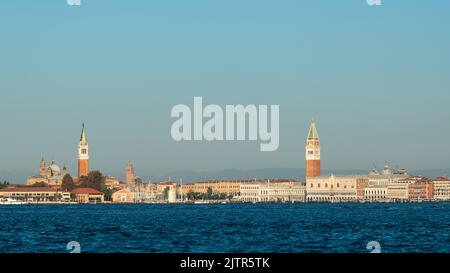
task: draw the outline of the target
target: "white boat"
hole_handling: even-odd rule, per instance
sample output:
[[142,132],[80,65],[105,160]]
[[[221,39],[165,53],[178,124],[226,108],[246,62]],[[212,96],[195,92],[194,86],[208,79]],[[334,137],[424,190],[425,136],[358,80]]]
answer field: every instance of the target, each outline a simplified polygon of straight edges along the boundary
[[209,201],[199,200],[197,201],[195,201],[194,204],[209,204],[210,202]]
[[9,198],[5,198],[7,199],[0,199],[0,205],[20,205],[27,204],[27,202],[20,201],[15,199]]

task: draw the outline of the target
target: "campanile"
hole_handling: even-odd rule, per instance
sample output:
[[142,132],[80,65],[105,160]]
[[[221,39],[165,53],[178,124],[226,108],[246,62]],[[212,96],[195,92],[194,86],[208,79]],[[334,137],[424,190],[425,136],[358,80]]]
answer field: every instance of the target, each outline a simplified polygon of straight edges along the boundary
[[320,167],[321,169],[320,156],[320,143],[319,138],[316,127],[316,123],[314,119],[311,122],[306,145],[306,178],[320,176],[321,172]]
[[83,176],[87,176],[89,172],[89,149],[88,144],[86,140],[86,136],[84,124],[82,126],[82,130],[80,140],[78,147],[78,178],[82,177]]

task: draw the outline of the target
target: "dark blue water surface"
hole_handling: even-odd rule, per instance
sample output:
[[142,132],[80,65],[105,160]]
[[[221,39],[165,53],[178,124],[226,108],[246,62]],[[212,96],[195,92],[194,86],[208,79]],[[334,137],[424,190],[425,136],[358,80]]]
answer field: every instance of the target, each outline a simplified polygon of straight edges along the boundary
[[381,252],[450,252],[450,203],[370,204],[306,204],[231,204],[209,205],[192,204],[180,205],[48,205],[0,206],[0,252],[68,252],[66,248],[68,241],[76,241],[80,243],[82,252],[237,252],[369,252],[366,248],[368,241],[378,241],[381,245]]

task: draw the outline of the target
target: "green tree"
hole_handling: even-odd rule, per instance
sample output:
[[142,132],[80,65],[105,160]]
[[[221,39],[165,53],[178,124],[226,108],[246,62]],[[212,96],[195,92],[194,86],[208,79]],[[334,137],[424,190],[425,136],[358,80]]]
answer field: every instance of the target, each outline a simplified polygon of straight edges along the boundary
[[206,196],[207,198],[211,198],[213,194],[213,191],[211,187],[208,187],[207,190]]
[[61,186],[62,190],[68,191],[72,191],[75,187],[75,184],[72,177],[68,174],[66,174],[63,178]]
[[80,180],[80,187],[92,188],[101,191],[105,186],[105,179],[102,174],[101,172],[96,170],[96,171],[90,171],[87,177],[81,177]]
[[88,175],[88,180],[92,188],[96,189],[100,191],[105,187],[105,179],[100,171],[90,171]]
[[34,187],[48,187],[49,185],[47,183],[43,182],[37,182],[39,183],[35,183],[30,186]]
[[106,187],[103,187],[101,191],[104,195],[104,199],[107,201],[112,201],[112,190]]
[[85,188],[89,187],[88,177],[86,176],[81,176],[79,179],[78,187]]
[[194,193],[191,189],[188,193],[187,192],[185,197],[189,200],[193,200],[194,198]]

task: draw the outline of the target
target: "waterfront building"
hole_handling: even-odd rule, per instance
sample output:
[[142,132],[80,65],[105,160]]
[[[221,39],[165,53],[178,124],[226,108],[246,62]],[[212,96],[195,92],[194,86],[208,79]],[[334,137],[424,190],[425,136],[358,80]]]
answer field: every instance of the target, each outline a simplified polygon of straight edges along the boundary
[[190,192],[193,193],[198,193],[207,194],[209,187],[213,194],[223,194],[230,195],[234,196],[239,194],[240,190],[240,185],[247,182],[251,181],[253,180],[210,180],[208,181],[200,181],[193,183],[183,184],[183,187],[179,189],[181,194],[185,195]]
[[336,176],[332,174],[330,176],[308,177],[306,183],[307,200],[310,201],[328,202],[341,201],[350,201],[364,198],[364,189],[367,184],[368,186],[368,180],[366,176],[350,175]]
[[95,189],[89,188],[77,188],[71,191],[72,198],[75,202],[82,203],[100,203],[104,202],[104,194],[101,192]]
[[387,190],[388,190],[387,186],[369,186],[364,189],[364,198],[365,200],[374,201],[385,201],[387,198]]
[[[206,194],[209,188],[211,189],[213,194],[224,194],[230,196],[236,196],[240,194],[241,185],[252,183],[266,183],[268,179],[258,179],[248,180],[244,179],[240,180],[220,180],[200,181],[193,183],[182,184],[184,185],[178,189],[179,193],[185,195],[188,193],[199,193]],[[278,184],[293,185],[299,182],[291,179],[273,179],[275,180],[270,180],[272,184]]]
[[242,184],[240,187],[240,193],[239,197],[242,202],[250,202],[255,203],[260,201],[260,197],[261,183],[248,183],[246,184]]
[[179,188],[179,194],[184,196],[188,193],[192,193],[196,191],[196,183],[183,183]]
[[82,130],[78,147],[78,178],[80,178],[83,176],[87,176],[89,172],[89,146],[87,142],[84,124],[82,126]]
[[112,194],[112,202],[115,203],[134,203],[135,201],[134,193],[130,190],[128,188],[124,188],[117,191]]
[[407,200],[409,197],[409,183],[401,182],[395,182],[397,183],[392,183],[387,186],[387,199],[394,200]]
[[70,202],[70,192],[61,191],[56,188],[52,187],[7,187],[9,188],[0,189],[0,198],[11,198],[16,200],[28,202],[33,203],[58,202]]
[[420,181],[422,182],[417,182],[409,184],[408,185],[408,198],[411,200],[416,200],[433,199],[433,183],[430,181]]
[[432,181],[433,187],[433,198],[439,200],[450,200],[450,179],[446,176],[444,177],[439,177]]
[[306,190],[304,185],[298,184],[294,185],[280,184],[273,184],[269,182],[268,184],[261,187],[260,197],[262,202],[304,202],[306,197]]
[[299,183],[292,184],[280,183],[273,183],[269,179],[266,183],[256,182],[248,183],[240,185],[240,197],[239,197],[242,202],[254,202],[252,203],[261,202],[305,202],[306,193],[305,186]]
[[387,184],[387,198],[393,200],[421,199],[426,199],[431,198],[433,190],[429,179],[423,177],[417,176],[411,176],[406,178],[398,180],[398,181]]
[[157,193],[155,185],[148,182],[143,182],[138,178],[136,178],[136,183],[134,187],[124,187],[115,191],[112,195],[112,201],[115,203],[143,203],[155,201],[164,199],[164,191]]
[[309,131],[306,144],[306,177],[308,178],[313,177],[317,177],[321,175],[320,146],[320,142],[314,118],[311,122]]

